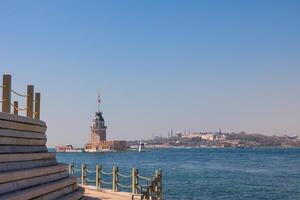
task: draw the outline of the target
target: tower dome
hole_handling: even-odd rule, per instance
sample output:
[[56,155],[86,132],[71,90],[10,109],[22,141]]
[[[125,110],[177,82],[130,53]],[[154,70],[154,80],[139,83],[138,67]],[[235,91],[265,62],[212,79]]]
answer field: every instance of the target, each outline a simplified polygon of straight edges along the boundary
[[92,128],[95,129],[100,129],[98,130],[106,128],[105,123],[105,121],[102,115],[102,112],[96,112],[95,115],[94,119],[92,121]]

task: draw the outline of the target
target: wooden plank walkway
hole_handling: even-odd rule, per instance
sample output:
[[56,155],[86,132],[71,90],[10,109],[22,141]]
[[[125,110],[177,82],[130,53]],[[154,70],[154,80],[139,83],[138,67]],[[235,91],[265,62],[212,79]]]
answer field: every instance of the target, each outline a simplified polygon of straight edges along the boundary
[[[89,186],[84,186],[85,192],[84,194],[85,200],[132,200],[132,198],[131,193],[123,192],[113,192],[112,190],[106,189],[102,189],[99,191],[93,187]],[[138,200],[142,199],[139,197],[137,197],[133,200]]]

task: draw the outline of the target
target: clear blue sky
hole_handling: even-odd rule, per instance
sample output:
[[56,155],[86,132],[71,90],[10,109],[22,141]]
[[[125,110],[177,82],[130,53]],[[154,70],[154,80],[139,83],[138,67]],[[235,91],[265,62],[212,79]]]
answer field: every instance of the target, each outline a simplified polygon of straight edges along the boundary
[[156,0],[140,1],[57,1],[27,1],[0,1],[0,74],[9,73],[13,75],[13,88],[21,92],[25,92],[25,84],[30,83],[36,85],[36,89],[42,92],[42,119],[48,123],[48,144],[53,147],[56,143],[82,145],[88,141],[90,123],[97,108],[96,103],[98,89],[102,92],[102,110],[108,126],[108,139],[137,139],[150,137],[154,134],[165,135],[172,128],[177,131],[213,131],[220,128],[225,131],[243,131],[270,134],[283,134],[300,135],[300,11],[300,1],[160,1]]

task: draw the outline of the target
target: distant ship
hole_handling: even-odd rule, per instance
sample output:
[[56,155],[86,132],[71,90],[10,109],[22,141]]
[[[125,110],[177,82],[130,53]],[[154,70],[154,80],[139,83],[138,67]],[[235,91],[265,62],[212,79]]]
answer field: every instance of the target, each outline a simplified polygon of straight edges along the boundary
[[138,152],[140,152],[144,151],[145,146],[144,143],[140,142],[138,146]]
[[141,140],[139,143],[131,146],[130,147],[129,151],[133,151],[144,152],[145,150],[145,145]]
[[69,144],[65,146],[63,145],[57,145],[55,149],[56,149],[56,152],[83,152],[83,150],[79,148],[75,148],[70,144]]

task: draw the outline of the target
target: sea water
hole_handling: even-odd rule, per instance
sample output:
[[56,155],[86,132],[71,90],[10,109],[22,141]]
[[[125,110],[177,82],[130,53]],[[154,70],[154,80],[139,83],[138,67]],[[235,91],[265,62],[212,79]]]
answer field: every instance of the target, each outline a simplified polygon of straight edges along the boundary
[[[120,172],[129,175],[132,167],[139,169],[139,173],[144,176],[149,176],[153,175],[156,169],[161,169],[163,174],[163,191],[164,199],[171,200],[197,200],[268,200],[300,200],[300,149],[266,148],[248,148],[244,149],[230,148],[203,148],[199,149],[151,149],[144,152],[124,152],[90,153],[57,153],[58,161],[66,163],[74,163],[79,168],[82,163],[87,163],[89,169],[94,170],[96,164],[101,164],[104,171],[111,172],[112,166],[119,166]],[[111,181],[110,177],[103,176],[103,180]],[[92,174],[88,178],[93,179]],[[104,187],[112,187],[109,184]]]

